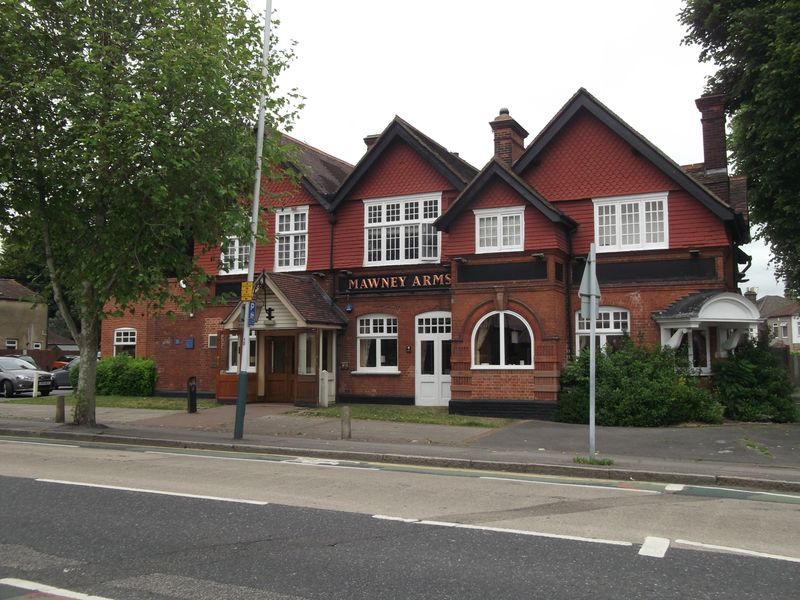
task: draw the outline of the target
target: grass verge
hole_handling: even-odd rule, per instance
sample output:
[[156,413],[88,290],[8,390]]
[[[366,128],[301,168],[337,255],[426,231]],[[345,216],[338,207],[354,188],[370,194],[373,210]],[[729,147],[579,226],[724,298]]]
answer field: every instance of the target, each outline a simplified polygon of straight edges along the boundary
[[[481,417],[448,414],[447,407],[429,407],[390,405],[349,404],[352,419],[407,423],[496,428],[512,423],[513,419]],[[339,418],[341,405],[331,407],[321,408],[299,409],[290,414],[301,416]]]
[[600,466],[609,466],[614,464],[613,459],[607,458],[592,457],[576,456],[572,461],[578,464],[582,464]]
[[[186,398],[161,397],[117,396],[96,396],[96,407],[110,408],[156,409],[174,411],[185,410],[187,406]],[[55,406],[57,397],[53,396],[41,397],[33,398],[29,397],[15,398],[7,402],[17,404],[50,405]],[[218,406],[215,400],[197,399],[197,406],[198,410],[210,408]],[[73,396],[65,396],[65,405],[71,408],[74,404]]]

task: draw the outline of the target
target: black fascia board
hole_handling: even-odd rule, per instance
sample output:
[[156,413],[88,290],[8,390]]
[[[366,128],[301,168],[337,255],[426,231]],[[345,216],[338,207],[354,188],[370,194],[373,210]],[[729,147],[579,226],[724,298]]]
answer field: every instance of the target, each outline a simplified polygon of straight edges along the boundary
[[456,190],[461,191],[468,184],[442,160],[415,136],[410,133],[400,121],[398,116],[393,121],[381,135],[379,139],[359,162],[337,192],[331,204],[331,209],[335,210],[338,206],[349,194],[360,180],[372,167],[394,140],[399,139],[405,142],[413,149],[422,155]]
[[735,211],[723,203],[706,188],[682,170],[680,166],[662,152],[596,99],[582,87],[534,140],[525,152],[513,166],[514,173],[520,174],[535,161],[538,155],[581,109],[586,110],[619,136],[635,150],[700,202],[716,216],[726,222],[734,221]]
[[467,187],[451,206],[448,211],[437,219],[433,224],[437,229],[446,230],[459,215],[470,206],[484,187],[496,176],[511,187],[514,191],[552,222],[562,225],[569,230],[577,229],[577,223],[543,198],[525,182],[493,159],[475,179]]

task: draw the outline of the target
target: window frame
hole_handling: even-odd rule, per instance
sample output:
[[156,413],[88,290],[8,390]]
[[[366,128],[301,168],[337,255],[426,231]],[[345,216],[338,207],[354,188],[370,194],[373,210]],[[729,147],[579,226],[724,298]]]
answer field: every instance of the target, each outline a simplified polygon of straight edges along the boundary
[[[624,252],[646,250],[669,249],[669,233],[668,192],[657,192],[653,193],[599,198],[593,198],[593,209],[594,241],[597,253],[610,252]],[[654,202],[659,202],[661,206],[659,211],[661,215],[660,221],[662,225],[661,240],[652,242],[645,241],[650,233],[647,227],[653,223],[647,219],[652,212],[647,210],[647,205]],[[624,231],[622,209],[628,206],[637,206],[637,217],[635,225],[638,241],[634,243],[624,243],[623,239],[625,235],[634,235]],[[601,219],[608,219],[613,217],[613,224],[603,225],[613,229],[612,234],[602,232]],[[613,215],[601,215],[602,211],[608,207],[614,207]],[[601,239],[613,236],[614,244],[601,244]]]
[[[475,254],[482,254],[519,251],[524,250],[525,236],[525,206],[520,206],[486,209],[473,209],[475,224]],[[503,220],[508,217],[519,217],[519,241],[515,244],[507,244],[503,242],[506,236]],[[496,218],[494,237],[497,242],[493,245],[481,246],[481,220]]]
[[[248,263],[250,251],[250,244],[242,244],[239,238],[235,236],[227,236],[228,244],[227,252],[221,252],[219,273],[228,275],[237,274],[246,274],[248,270]],[[231,268],[227,268],[226,257],[231,255],[235,256],[233,264]],[[246,254],[243,254],[245,248],[247,249]]]
[[[394,315],[381,313],[372,313],[360,316],[357,320],[356,325],[356,373],[387,374],[399,374],[399,326],[398,317]],[[362,340],[376,340],[375,352],[376,366],[362,366]],[[379,364],[378,357],[382,356],[382,346],[385,340],[395,340],[395,356],[396,364],[385,366]],[[374,320],[382,320],[383,331],[372,331],[375,325]],[[370,319],[369,332],[365,332],[361,324]]]
[[[208,334],[207,339],[207,348],[212,349],[216,349],[218,346],[218,334],[214,333],[212,334]],[[212,342],[213,339],[213,344]]]
[[122,327],[114,330],[113,335],[113,356],[118,356],[118,348],[123,347],[133,347],[133,352],[132,357],[136,358],[136,350],[138,339],[138,332],[135,328],[129,327]]
[[[630,311],[624,308],[615,306],[599,306],[597,314],[597,321],[595,335],[601,339],[598,348],[602,348],[608,345],[608,336],[625,336],[630,334]],[[581,352],[581,337],[589,339],[590,333],[589,319],[582,319],[580,311],[575,311],[575,355],[579,356]],[[615,319],[615,313],[625,313],[625,322],[627,326],[621,326],[616,328],[612,326],[604,327],[599,324],[607,322],[612,325],[617,321],[622,319]],[[586,327],[582,327],[582,321],[586,323]],[[608,318],[603,317],[607,314]]]
[[[275,216],[274,271],[279,272],[306,271],[308,262],[309,230],[309,205],[304,205],[275,209]],[[288,240],[288,264],[281,264],[281,245],[284,240]],[[296,264],[297,247],[302,241],[302,264]],[[289,229],[285,231],[280,231],[282,217],[289,217]],[[296,229],[296,220],[303,216],[304,228]]]
[[[470,347],[471,361],[471,369],[476,370],[533,370],[535,363],[535,340],[531,326],[523,316],[513,311],[507,310],[496,310],[488,313],[479,319],[473,328],[471,335],[471,343]],[[521,321],[528,333],[530,341],[530,364],[521,365],[517,364],[506,364],[505,350],[506,346],[505,341],[505,319],[506,315],[511,315]],[[500,315],[500,324],[499,329],[500,335],[499,344],[500,364],[476,363],[476,336],[483,323],[495,315]]]
[[[227,372],[232,373],[238,372],[238,362],[241,356],[241,350],[239,347],[239,334],[232,334],[228,336],[227,348],[228,352],[227,365]],[[250,365],[244,370],[248,373],[255,373],[257,369],[257,356],[258,352],[257,333],[252,329],[249,336],[251,345],[249,359]],[[237,347],[235,352],[232,350],[234,345]]]
[[8,350],[14,350],[18,349],[19,345],[19,339],[17,338],[6,338],[5,341],[5,349]]
[[[442,213],[442,192],[398,196],[363,200],[364,209],[363,266],[391,266],[409,264],[435,263],[440,261],[442,249],[441,233],[432,226],[434,222]],[[416,240],[417,258],[406,258],[407,252],[414,246],[406,245],[410,238]],[[379,242],[380,259],[369,258],[377,251],[370,244],[375,241]],[[407,206],[417,203],[415,218],[409,218]],[[388,259],[386,254],[391,251],[397,251],[398,259]],[[430,203],[435,203],[435,215],[428,210]],[[391,205],[393,218],[387,218],[387,209]],[[390,230],[397,228],[397,235],[389,237]],[[435,256],[431,251],[433,239],[435,242]],[[376,221],[376,213],[380,213],[380,220]],[[408,235],[416,228],[416,235]],[[399,205],[398,209],[394,211],[394,205]],[[380,237],[373,237],[376,232]]]

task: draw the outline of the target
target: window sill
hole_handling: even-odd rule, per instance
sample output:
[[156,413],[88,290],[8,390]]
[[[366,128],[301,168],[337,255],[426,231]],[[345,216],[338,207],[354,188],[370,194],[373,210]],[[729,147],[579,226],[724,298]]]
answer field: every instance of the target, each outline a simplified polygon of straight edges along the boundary
[[398,376],[402,374],[400,370],[359,370],[355,371],[351,371],[350,374],[354,376],[372,376],[376,375],[381,376]]
[[472,365],[470,370],[489,371],[493,370],[506,371],[513,370],[517,371],[534,370],[534,365]]

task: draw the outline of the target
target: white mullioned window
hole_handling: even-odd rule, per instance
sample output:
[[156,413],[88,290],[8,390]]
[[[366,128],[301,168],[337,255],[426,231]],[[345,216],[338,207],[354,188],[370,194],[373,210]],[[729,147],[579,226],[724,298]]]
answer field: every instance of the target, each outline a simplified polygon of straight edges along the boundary
[[510,311],[495,311],[484,316],[474,328],[472,338],[472,369],[529,369],[533,368],[533,333],[528,323],[519,315]]
[[227,238],[227,246],[222,254],[220,272],[227,274],[235,274],[246,273],[248,268],[248,262],[250,251],[250,245],[241,243],[237,237],[231,236]]
[[282,271],[305,270],[307,262],[308,232],[308,206],[293,207],[276,210],[275,271]]
[[595,241],[598,252],[656,249],[664,249],[669,247],[668,223],[668,205],[666,192],[648,194],[594,199],[594,211]]
[[[239,335],[230,335],[228,339],[228,372],[237,372],[241,351],[239,344]],[[257,339],[255,331],[250,331],[250,341],[248,367],[244,370],[248,372],[256,372],[257,358]]]
[[[617,347],[625,335],[629,335],[630,327],[630,321],[629,312],[625,309],[613,307],[599,307],[596,322],[596,348],[602,348],[606,346]],[[576,314],[576,349],[578,354],[590,346],[590,320],[582,318],[579,310]]]
[[398,372],[398,321],[396,316],[374,314],[362,316],[358,320],[357,357],[358,371],[367,372]]
[[524,241],[524,206],[495,209],[482,209],[474,210],[476,233],[476,253],[485,253],[511,251],[518,251],[523,249]]
[[137,330],[132,328],[119,328],[114,331],[114,356],[125,353],[130,355],[132,357],[136,357]]
[[364,201],[364,265],[384,265],[407,264],[438,261],[440,254],[440,234],[433,226],[433,222],[438,218],[441,208],[441,193],[432,193]]

